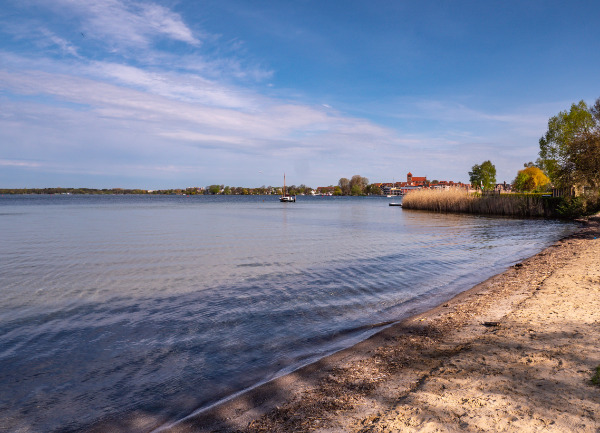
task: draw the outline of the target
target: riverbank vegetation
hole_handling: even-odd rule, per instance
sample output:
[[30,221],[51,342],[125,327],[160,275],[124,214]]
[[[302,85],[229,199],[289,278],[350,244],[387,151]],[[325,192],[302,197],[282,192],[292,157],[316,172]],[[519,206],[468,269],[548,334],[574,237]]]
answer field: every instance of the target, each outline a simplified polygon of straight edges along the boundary
[[483,215],[499,215],[525,217],[550,217],[573,218],[598,212],[600,208],[600,98],[589,108],[584,101],[572,105],[569,111],[564,111],[549,119],[547,132],[539,140],[540,151],[536,164],[528,163],[517,174],[512,186],[513,193],[499,194],[504,188],[497,188],[495,184],[495,167],[489,160],[479,165],[475,164],[469,174],[472,186],[478,189],[476,193],[470,193],[463,189],[443,190],[433,190],[425,189],[413,191],[406,195],[403,201],[403,209],[416,209],[440,212],[472,213]]
[[562,205],[570,210],[574,214],[587,214],[597,212],[600,208],[600,97],[590,108],[583,100],[571,105],[569,111],[562,111],[549,119],[547,132],[540,138],[539,143],[540,150],[537,164],[547,175],[555,188],[569,189],[575,192],[572,197],[568,197]]
[[404,198],[402,204],[404,209],[423,210],[445,213],[468,213],[484,215],[512,216],[523,217],[561,217],[559,206],[564,200],[560,197],[547,197],[541,194],[489,194],[469,193],[463,189],[456,189],[440,190],[422,189],[409,192]]

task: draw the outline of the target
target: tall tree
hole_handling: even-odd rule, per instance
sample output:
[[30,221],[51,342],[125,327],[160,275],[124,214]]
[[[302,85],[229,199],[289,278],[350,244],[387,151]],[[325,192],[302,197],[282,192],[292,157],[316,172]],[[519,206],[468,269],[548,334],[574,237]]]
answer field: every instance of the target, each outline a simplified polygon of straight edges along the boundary
[[[573,171],[577,169],[570,162],[572,143],[576,140],[583,140],[594,128],[596,123],[595,117],[582,99],[578,104],[573,103],[569,111],[562,111],[548,120],[548,128],[544,136],[540,138],[539,143],[540,150],[538,162],[553,183],[558,186],[570,186],[573,179]],[[600,108],[597,100],[598,109]]]
[[354,195],[361,195],[365,193],[365,188],[367,187],[368,183],[368,179],[359,175],[355,175],[351,178],[350,182],[350,186],[351,194]]
[[484,161],[481,165],[475,164],[469,174],[471,184],[478,186],[482,186],[483,189],[487,190],[491,190],[495,188],[496,180],[496,169],[494,165],[489,161]]
[[343,195],[349,195],[350,193],[350,183],[349,179],[345,178],[340,178],[338,184],[341,190]]
[[564,183],[569,182],[574,185],[590,186],[597,190],[600,188],[600,132],[590,132],[585,133],[573,140],[570,146],[570,150],[566,165],[561,172]]

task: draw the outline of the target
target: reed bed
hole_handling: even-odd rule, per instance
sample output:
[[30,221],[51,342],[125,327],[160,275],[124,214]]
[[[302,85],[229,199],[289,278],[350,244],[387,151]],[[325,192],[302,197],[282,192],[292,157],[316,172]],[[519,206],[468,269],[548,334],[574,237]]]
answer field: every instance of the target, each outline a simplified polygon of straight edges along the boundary
[[445,213],[468,213],[484,215],[516,216],[521,217],[556,217],[556,205],[553,201],[539,195],[513,194],[482,195],[476,194],[470,194],[463,189],[456,188],[447,190],[425,189],[411,191],[404,198],[402,204],[404,209],[424,210]]

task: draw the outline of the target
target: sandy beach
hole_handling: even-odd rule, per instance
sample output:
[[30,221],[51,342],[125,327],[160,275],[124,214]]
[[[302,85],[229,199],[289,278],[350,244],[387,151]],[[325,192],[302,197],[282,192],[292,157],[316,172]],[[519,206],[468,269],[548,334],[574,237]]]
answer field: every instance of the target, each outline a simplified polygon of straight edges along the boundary
[[600,388],[590,382],[600,359],[600,217],[587,219],[580,231],[432,310],[389,327],[364,342],[253,390],[209,411],[198,414],[163,430],[171,432],[406,432],[499,431],[600,432]]

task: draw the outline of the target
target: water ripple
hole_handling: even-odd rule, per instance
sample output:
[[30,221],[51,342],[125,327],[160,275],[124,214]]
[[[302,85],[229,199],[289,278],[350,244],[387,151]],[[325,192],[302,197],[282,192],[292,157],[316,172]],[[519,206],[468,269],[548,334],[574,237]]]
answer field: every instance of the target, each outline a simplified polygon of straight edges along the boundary
[[35,431],[76,430],[108,418],[143,412],[159,419],[175,419],[229,395],[357,341],[376,331],[374,324],[387,323],[449,297],[533,253],[574,228],[570,225],[549,221],[530,221],[402,212],[380,199],[298,199],[294,206],[282,206],[274,198],[232,197],[76,197],[0,198],[4,240],[0,244],[0,272],[3,301],[0,310],[0,423],[9,431],[30,429]]

